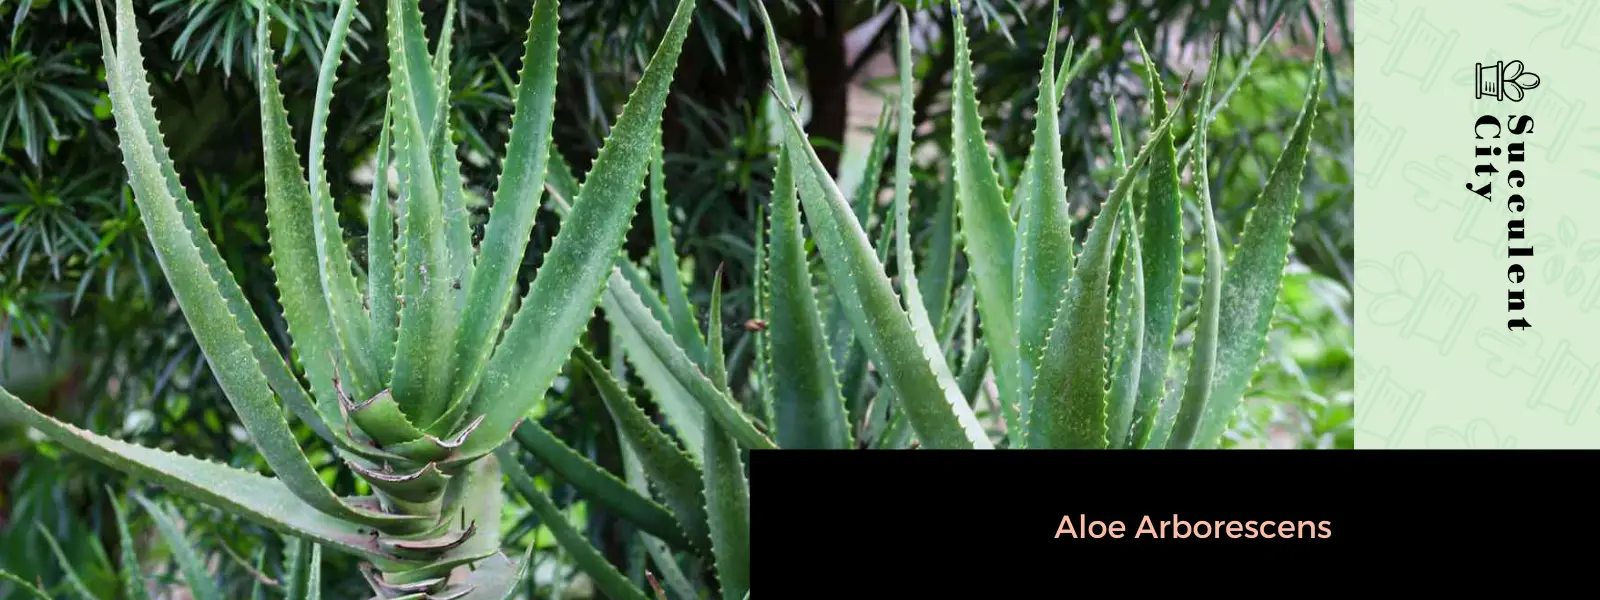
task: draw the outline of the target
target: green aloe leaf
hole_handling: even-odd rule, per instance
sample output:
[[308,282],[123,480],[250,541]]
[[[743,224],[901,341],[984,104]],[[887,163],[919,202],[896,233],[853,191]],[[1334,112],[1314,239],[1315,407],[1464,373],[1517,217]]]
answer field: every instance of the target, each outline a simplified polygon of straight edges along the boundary
[[[1072,218],[1066,201],[1057,110],[1038,110],[1035,123],[1033,152],[1029,154],[1034,170],[1022,180],[1029,190],[1018,197],[1018,219],[1014,257],[1014,288],[1016,292],[1018,351],[1021,357],[1017,372],[1020,389],[1031,392],[1035,375],[1045,357],[1043,353],[1059,301],[1061,290],[1066,289],[1073,270]],[[1037,105],[1043,107],[1056,105],[1058,96],[1052,76],[1055,62],[1056,40],[1053,34],[1047,44],[1040,80]],[[1020,408],[1025,412],[1032,402],[1031,393],[1024,393]],[[1022,431],[1030,429],[1030,415],[1022,411]],[[1057,31],[1054,10],[1050,32]],[[1029,441],[1024,436],[1017,445],[1024,446]],[[999,343],[986,335],[986,342]]]
[[774,177],[771,220],[770,288],[771,318],[766,334],[770,337],[771,383],[778,444],[785,448],[808,449],[848,449],[852,445],[848,420],[820,314],[817,309],[801,223],[799,203],[787,148],[779,148]]
[[680,270],[676,248],[672,235],[667,192],[665,188],[664,153],[660,129],[658,129],[653,142],[650,163],[649,197],[658,274],[670,313],[670,319],[662,321],[680,346],[695,364],[702,365],[709,359],[706,342],[701,336]]
[[453,278],[452,285],[460,285],[467,290],[473,277],[474,250],[471,239],[472,234],[467,207],[467,197],[452,124],[450,74],[452,33],[455,27],[456,0],[448,0],[437,51],[433,57],[435,77],[439,101],[434,108],[435,120],[432,125],[434,133],[430,138],[431,148],[441,180],[446,242],[451,257],[450,270]]
[[[765,224],[769,223],[764,205],[756,202],[755,221],[761,224],[755,228],[753,294],[754,300],[753,322],[758,329],[753,333],[756,337],[754,368],[753,376],[759,393],[751,399],[757,404],[758,415],[762,422],[777,427],[775,391],[772,385],[774,377],[769,359],[771,352],[771,334],[761,327],[770,321],[771,305],[770,260],[768,256]],[[780,430],[777,435],[782,435]]]
[[[1146,197],[1142,213],[1142,266],[1145,282],[1143,341],[1137,396],[1134,404],[1131,429],[1126,445],[1142,447],[1155,423],[1159,405],[1167,395],[1171,350],[1174,342],[1176,320],[1181,300],[1182,262],[1184,236],[1176,154],[1173,145],[1174,134],[1170,131],[1156,140],[1157,152],[1151,160]],[[1147,84],[1150,88],[1152,118],[1158,122],[1166,118],[1169,111],[1158,65],[1151,59],[1141,39],[1136,35],[1142,58],[1147,68]]]
[[[113,113],[120,129],[127,120],[126,130],[132,140],[119,140],[119,144],[146,151],[137,158],[124,149],[124,165],[132,170],[137,159],[150,194],[161,197],[161,185],[181,216],[182,226],[187,229],[205,272],[210,274],[237,324],[272,388],[298,417],[323,438],[331,441],[335,438],[307,397],[305,391],[266,333],[203,227],[182,186],[161,136],[143,63],[137,31],[131,14],[124,18],[123,10],[132,11],[119,2],[117,7],[118,43],[113,45],[101,6],[96,5],[108,86],[112,95]],[[118,116],[115,109],[118,101],[125,107],[132,102],[131,117],[127,111]],[[165,260],[162,249],[157,247],[158,258]]]
[[41,600],[53,600],[44,591],[14,574],[0,567],[0,580],[10,582],[34,598]]
[[59,542],[43,524],[36,523],[35,527],[37,532],[43,535],[50,550],[56,559],[58,565],[63,571],[63,575],[67,586],[80,600],[99,600],[99,598],[90,591],[75,567],[61,547]]
[[[1167,442],[1169,448],[1187,449],[1194,444],[1199,426],[1206,413],[1214,380],[1219,340],[1220,311],[1223,302],[1224,258],[1216,226],[1210,192],[1208,153],[1205,141],[1208,127],[1200,127],[1196,133],[1198,137],[1193,163],[1204,222],[1203,230],[1205,255],[1201,301],[1186,381],[1173,430]],[[1212,81],[1208,78],[1200,107],[1209,105]]]
[[750,590],[750,536],[749,491],[737,443],[722,427],[708,417],[705,429],[707,434],[704,490],[717,578],[724,600],[739,598]]
[[1290,238],[1300,203],[1300,189],[1323,82],[1323,29],[1319,22],[1316,58],[1301,110],[1285,148],[1272,169],[1264,187],[1247,216],[1244,228],[1227,266],[1222,286],[1216,370],[1204,411],[1193,439],[1194,448],[1215,448],[1251,381],[1261,359],[1286,264]]
[[1112,338],[1114,345],[1114,361],[1109,392],[1107,398],[1107,427],[1109,448],[1124,449],[1129,447],[1129,435],[1141,373],[1144,335],[1144,275],[1142,269],[1142,247],[1132,202],[1124,202],[1120,227],[1123,232],[1125,252],[1120,272],[1120,283],[1114,301],[1122,312],[1116,320]]
[[574,350],[583,368],[598,388],[602,399],[628,445],[636,452],[648,477],[658,488],[691,541],[704,554],[710,550],[710,535],[705,507],[703,479],[699,467],[663,432],[649,418],[621,385],[588,350],[580,346]]
[[808,220],[830,276],[839,293],[845,297],[845,309],[869,356],[897,393],[918,436],[928,447],[989,449],[993,446],[964,398],[959,396],[954,378],[935,344],[921,344],[920,337],[911,319],[905,313],[865,233],[815,153],[793,111],[794,103],[782,70],[776,36],[763,6],[756,4],[766,29],[771,67],[779,101],[784,105],[782,120],[788,132],[787,141]]
[[1000,403],[1005,421],[1012,430],[1019,430],[1026,413],[1020,379],[1021,354],[1019,349],[1014,265],[1015,261],[1016,231],[987,146],[977,100],[967,31],[959,0],[951,0],[955,40],[952,127],[956,194],[963,241],[971,275],[976,281],[978,310],[982,319],[984,336],[995,358],[993,362]]
[[712,283],[711,296],[711,304],[707,324],[706,337],[709,354],[702,369],[708,371],[715,386],[725,394],[731,394],[728,388],[728,377],[726,369],[726,357],[723,349],[725,343],[722,334],[722,273],[720,265]]
[[934,322],[945,323],[950,321],[952,316],[947,314],[945,310],[951,299],[953,285],[955,280],[956,242],[957,231],[955,213],[954,186],[947,181],[939,185],[939,199],[936,206],[929,246],[918,280],[929,317]]
[[[347,383],[360,398],[376,393],[383,385],[369,347],[371,320],[361,306],[362,297],[352,270],[348,250],[344,242],[325,169],[324,150],[327,118],[338,67],[342,60],[344,42],[354,10],[355,0],[341,0],[321,66],[314,99],[310,142],[309,167],[312,220],[321,283],[341,357],[348,371]],[[258,54],[263,69],[270,69],[271,53],[270,41],[265,32],[267,16],[263,9],[258,27]],[[273,77],[270,89],[263,89],[263,96],[272,96],[278,113],[272,116],[283,119],[281,95]],[[267,119],[267,102],[263,100],[263,120]],[[291,144],[288,150],[293,153],[291,138],[277,142]]]
[[128,600],[149,600],[149,595],[144,576],[138,568],[128,568],[127,565],[139,565],[139,559],[135,547],[136,538],[132,536],[126,511],[120,500],[107,488],[107,495],[112,502],[120,543],[120,564],[126,566],[120,569],[123,593]]
[[546,430],[532,419],[522,422],[514,434],[515,439],[544,465],[570,483],[588,498],[608,508],[649,534],[680,548],[690,548],[688,541],[671,513],[664,507],[647,497],[639,494],[610,472],[595,464]]
[[308,570],[306,592],[303,598],[307,600],[320,600],[322,587],[322,549],[320,545],[312,544],[308,564]]
[[[185,316],[213,372],[257,448],[281,482],[307,505],[334,517],[397,530],[422,526],[422,518],[383,514],[351,507],[335,496],[310,465],[289,428],[263,368],[263,361],[246,330],[265,334],[258,322],[246,323],[240,310],[254,317],[240,295],[231,303],[223,290],[238,294],[238,288],[193,215],[192,203],[181,194],[164,151],[158,156],[154,148],[162,148],[144,71],[140,62],[131,0],[119,0],[117,10],[118,33],[122,43],[114,47],[98,5],[106,64],[117,66],[107,70],[114,116],[127,170],[146,229]],[[274,366],[288,368],[274,351]],[[291,387],[304,396],[297,381]]]
[[[666,364],[663,358],[651,351],[640,330],[629,319],[608,319],[620,343],[624,358],[633,366],[635,374],[650,392],[652,399],[693,458],[698,461],[703,460],[703,428],[705,410]],[[617,285],[614,281],[603,294],[602,307],[607,315],[623,313]],[[655,296],[642,290],[642,274],[632,268],[619,268],[624,273],[634,273],[627,277],[638,296],[655,300]],[[660,307],[659,318],[665,318],[665,307]],[[619,265],[632,266],[625,261],[619,261]]]
[[371,547],[371,537],[360,524],[329,516],[314,508],[299,498],[280,481],[220,464],[125,442],[86,431],[43,415],[0,387],[0,416],[32,427],[68,449],[138,478],[149,479],[178,494],[219,508],[282,532],[305,537],[382,564],[395,564],[393,557]]
[[506,439],[519,419],[549,386],[572,351],[614,269],[620,244],[631,222],[644,183],[652,139],[658,126],[682,46],[694,13],[695,0],[680,0],[665,36],[596,159],[556,238],[525,298],[490,361],[483,384],[476,393],[469,415],[485,415],[483,424],[472,432],[456,456],[459,461],[490,452]]
[[[389,172],[392,164],[391,155],[392,100],[386,99],[377,152],[374,182],[369,202],[368,267],[368,297],[371,319],[371,354],[378,369],[378,378],[386,383],[392,375],[394,350],[398,323],[396,277],[395,216],[390,197]],[[326,398],[323,392],[318,392],[318,398]]]
[[465,292],[451,283],[462,275],[455,270],[445,222],[445,200],[429,137],[437,105],[437,92],[426,44],[421,35],[418,9],[414,1],[389,0],[389,29],[402,34],[389,36],[391,95],[395,110],[395,134],[404,198],[401,222],[400,321],[391,387],[395,400],[413,423],[425,425],[437,418],[450,398],[455,366],[450,353],[438,349],[455,347]]
[[521,597],[523,583],[527,577],[527,570],[531,563],[532,551],[536,548],[531,544],[525,552],[522,561],[515,562],[502,553],[498,553],[474,564],[471,572],[461,584],[461,588],[467,591],[458,600],[513,600]]
[[[640,531],[646,551],[668,589],[672,590],[674,596],[685,598],[699,598],[695,586],[691,584],[671,551],[663,541]],[[629,485],[639,493],[647,496],[651,494],[650,483],[638,455],[631,444],[620,444],[625,474]],[[622,434],[619,426],[618,435]]]
[[[1008,188],[1011,217],[1017,220],[1021,206],[1029,203],[1028,197],[1037,189],[1038,183],[1034,180],[1036,171],[1040,164],[1038,155],[1041,150],[1040,140],[1036,137],[1031,144],[1029,153],[1025,158],[1022,170],[1013,186]],[[1068,84],[1081,74],[1095,54],[1096,49],[1090,47],[1074,62],[1073,57],[1074,38],[1069,38],[1061,67],[1056,73],[1054,81],[1055,96],[1053,105],[1059,110],[1065,99]]]
[[313,554],[311,549],[316,545],[306,540],[298,537],[293,537],[287,540],[285,551],[285,574],[283,584],[286,599],[294,600],[305,598],[309,593]]
[[[461,372],[449,410],[427,430],[441,436],[460,419],[480,382],[516,288],[516,274],[523,260],[552,162],[560,160],[560,155],[552,151],[551,138],[554,112],[559,33],[557,0],[538,0],[534,5],[525,44],[522,68],[518,77],[509,139],[497,187],[473,272],[457,352],[457,364]],[[574,181],[572,195],[579,189]]]
[[606,313],[611,321],[626,320],[640,335],[644,343],[643,347],[629,343],[627,350],[631,354],[652,353],[700,406],[742,444],[753,449],[773,449],[777,447],[754,423],[732,398],[727,391],[714,383],[675,342],[674,338],[655,318],[623,278],[620,269],[615,269],[606,295],[612,302],[606,308],[617,308],[620,314]]
[[220,600],[224,598],[215,578],[210,572],[167,507],[151,501],[135,493],[134,498],[152,518],[161,537],[171,553],[181,572],[186,586],[196,600]]
[[[338,383],[358,377],[340,356],[346,356],[338,334],[323,275],[322,248],[314,203],[300,163],[268,43],[266,18],[257,27],[258,51],[256,56],[259,73],[267,215],[275,280],[293,346],[299,356],[317,402],[316,409],[323,420],[334,425],[329,432],[342,448],[369,458],[398,459],[391,454],[377,452],[346,429],[338,401]],[[378,382],[368,381],[367,390]]]
[[[861,343],[852,330],[842,299],[833,293],[828,318],[828,330],[834,360],[846,364],[845,385],[842,391],[847,399],[865,403],[860,397],[866,372],[866,361]],[[889,141],[893,134],[891,111],[885,110],[880,113],[863,167],[861,179],[854,192],[852,207],[858,223],[870,236],[873,211],[879,190]],[[880,260],[886,257],[887,246],[879,245]],[[891,233],[891,229],[886,222],[881,224],[883,234]],[[780,143],[780,151],[787,145]]]
[[420,129],[424,134],[434,131],[434,118],[437,114],[436,107],[448,99],[439,97],[434,59],[428,49],[418,0],[387,0],[386,13],[390,50],[391,82],[402,79],[408,82],[407,89],[394,91],[408,96],[420,119]]
[[1114,225],[1141,169],[1150,159],[1158,140],[1171,128],[1175,114],[1160,122],[1151,134],[1151,138],[1122,173],[1093,222],[1082,250],[1075,262],[1069,286],[1057,309],[1034,383],[1027,435],[1027,446],[1042,448],[1093,449],[1108,447],[1106,410],[1108,293],[1112,262]]
[[649,600],[647,596],[601,554],[557,507],[547,495],[536,487],[532,478],[518,466],[506,446],[495,451],[500,460],[501,469],[543,525],[551,530],[558,542],[580,569],[590,576],[596,587],[608,597],[620,600]]
[[902,290],[904,294],[903,308],[908,312],[917,343],[928,361],[947,361],[942,353],[939,333],[928,313],[922,295],[911,243],[910,201],[912,148],[914,132],[914,121],[912,72],[913,68],[910,39],[909,16],[903,7],[899,7],[900,33],[898,47],[898,57],[900,68],[900,86],[899,107],[896,112],[898,132],[894,186],[894,204],[896,231],[896,264],[905,281]]

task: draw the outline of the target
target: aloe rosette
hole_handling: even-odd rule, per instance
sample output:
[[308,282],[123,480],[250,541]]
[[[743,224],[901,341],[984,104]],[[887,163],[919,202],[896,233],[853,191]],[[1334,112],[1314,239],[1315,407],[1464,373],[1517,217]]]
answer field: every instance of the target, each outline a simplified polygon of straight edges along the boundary
[[[100,29],[112,110],[130,184],[164,273],[220,385],[273,474],[269,477],[84,431],[41,414],[8,393],[0,393],[0,415],[26,423],[77,452],[324,548],[360,556],[377,598],[504,598],[526,565],[502,554],[498,543],[503,463],[496,451],[519,429],[539,428],[524,416],[565,365],[604,291],[639,197],[675,67],[695,9],[694,0],[680,0],[661,43],[562,220],[562,230],[515,311],[516,278],[546,184],[558,53],[558,0],[534,0],[507,151],[481,242],[473,244],[461,171],[449,120],[450,30],[447,26],[431,52],[416,0],[387,0],[389,87],[369,215],[368,263],[358,270],[346,246],[323,163],[328,109],[356,0],[342,0],[323,55],[311,122],[309,160],[301,164],[277,80],[265,10],[259,16],[257,44],[268,224],[275,281],[293,346],[290,360],[276,349],[200,223],[161,138],[130,0],[116,0],[113,32],[100,11]],[[344,464],[372,490],[369,497],[338,497],[317,474],[292,434],[285,410],[333,445]],[[386,175],[392,163],[400,178],[392,187]]]
[[[1083,238],[1075,240],[1067,203],[1058,122],[1064,91],[1088,58],[1059,60],[1056,39],[1049,40],[1039,78],[1034,142],[1015,181],[1003,182],[985,138],[960,0],[951,0],[955,32],[948,198],[935,212],[933,235],[921,258],[912,246],[908,213],[914,79],[907,10],[899,7],[899,98],[873,143],[863,190],[852,207],[817,157],[799,119],[769,15],[757,4],[765,29],[781,132],[761,290],[760,314],[771,316],[760,371],[777,438],[787,447],[854,447],[1143,449],[1216,448],[1260,361],[1285,267],[1321,85],[1320,46],[1297,122],[1232,248],[1223,247],[1212,212],[1204,133],[1222,104],[1212,105],[1218,68],[1207,75],[1188,141],[1176,147],[1176,125],[1184,111],[1171,108],[1162,81],[1144,49],[1152,126],[1143,144],[1129,157],[1113,110],[1117,174]],[[896,143],[892,207],[876,246],[865,227],[884,147]],[[1184,189],[1179,176],[1192,158],[1202,252],[1199,272],[1185,272]],[[842,343],[859,351],[883,382],[872,396],[863,398],[863,365],[853,359],[837,366],[829,349]],[[983,426],[974,409],[990,372],[1003,425],[997,433]],[[829,330],[812,296],[815,275],[823,275],[845,327]],[[803,214],[825,273],[810,273],[800,232]],[[1182,310],[1195,315],[1193,340],[1185,350],[1175,345]],[[953,291],[951,266],[958,251],[968,264],[962,287]],[[1204,282],[1185,310],[1181,284],[1186,275]],[[646,360],[656,350],[634,345],[629,352]],[[964,348],[952,344],[957,329],[968,331]],[[1221,65],[1220,40],[1213,49],[1212,65]],[[899,281],[889,278],[891,256]]]

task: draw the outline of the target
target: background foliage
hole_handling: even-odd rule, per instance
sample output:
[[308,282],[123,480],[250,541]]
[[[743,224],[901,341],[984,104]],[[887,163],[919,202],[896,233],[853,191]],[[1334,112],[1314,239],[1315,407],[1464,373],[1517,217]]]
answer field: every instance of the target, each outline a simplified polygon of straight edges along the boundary
[[[124,175],[111,124],[91,0],[4,0],[0,2],[0,350],[0,382],[46,413],[108,435],[245,467],[264,468],[211,377],[153,257]],[[1095,57],[1068,90],[1062,132],[1069,200],[1085,216],[1109,184],[1110,134],[1102,117],[1113,102],[1126,120],[1140,117],[1146,92],[1133,33],[1145,38],[1170,90],[1202,78],[1211,36],[1224,36],[1225,83],[1248,61],[1250,70],[1209,133],[1220,165],[1213,195],[1222,232],[1236,231],[1289,128],[1310,70],[1314,11],[1328,13],[1328,69],[1289,267],[1264,364],[1226,440],[1236,448],[1352,448],[1352,219],[1351,40],[1344,2],[1146,0],[1137,2],[1063,1],[1062,33]],[[159,118],[175,160],[206,227],[277,342],[286,344],[267,255],[256,91],[251,68],[257,2],[269,2],[274,15],[282,82],[295,131],[307,131],[318,59],[337,5],[328,0],[138,0]],[[737,358],[752,300],[753,230],[771,187],[774,125],[762,117],[769,76],[752,0],[702,1],[665,114],[666,186],[691,303],[705,311],[714,274],[722,271],[724,332]],[[18,575],[62,590],[64,561],[99,598],[117,598],[118,534],[110,498],[129,486],[121,476],[33,437],[16,425],[0,423],[0,564]],[[819,156],[849,186],[880,184],[861,177],[884,95],[892,95],[893,4],[882,0],[768,0]],[[674,3],[665,0],[593,0],[564,6],[555,134],[557,147],[578,173],[585,170],[661,34]],[[507,135],[511,88],[532,3],[525,0],[460,0],[451,95],[470,190],[484,196],[492,188]],[[1031,138],[1032,101],[1050,21],[1048,1],[968,0],[979,100],[1005,175],[1016,177]],[[370,184],[386,73],[380,3],[364,2],[352,30],[329,123],[331,181],[346,227],[363,228],[361,204]],[[281,538],[175,498],[170,501],[220,580],[242,595],[256,579],[280,576],[276,564],[257,571],[249,557],[282,553]],[[913,100],[918,138],[948,145],[951,24],[948,6],[921,7],[912,25],[920,87]],[[534,412],[551,431],[601,465],[621,474],[622,456],[608,415],[586,378],[559,380]],[[502,532],[508,546],[538,545],[529,592],[594,595],[519,498],[509,498]],[[644,586],[642,551],[625,524],[582,501],[558,476],[535,479],[611,559]],[[912,217],[926,218],[949,166],[918,156]],[[145,550],[141,569],[178,580],[148,520],[135,513],[131,528]],[[352,560],[325,553],[325,593],[338,598],[363,589]],[[649,258],[654,241],[648,211],[641,208],[625,249],[635,259]],[[337,489],[348,489],[331,453],[307,430],[301,442]],[[540,218],[522,270],[526,282],[549,246],[552,218]],[[444,2],[422,2],[430,39],[437,39]],[[608,339],[597,319],[595,341]],[[1252,55],[1264,38],[1273,48]]]

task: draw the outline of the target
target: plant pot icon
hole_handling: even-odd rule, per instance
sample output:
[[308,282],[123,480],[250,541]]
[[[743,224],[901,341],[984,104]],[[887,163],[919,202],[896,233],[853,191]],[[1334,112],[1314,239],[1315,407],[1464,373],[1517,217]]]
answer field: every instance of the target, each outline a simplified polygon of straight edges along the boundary
[[1490,66],[1477,62],[1477,86],[1476,97],[1480,99],[1487,97],[1502,101],[1509,100],[1516,102],[1521,101],[1526,91],[1537,88],[1540,82],[1539,77],[1534,73],[1525,71],[1523,63],[1519,60],[1509,62],[1499,61]]

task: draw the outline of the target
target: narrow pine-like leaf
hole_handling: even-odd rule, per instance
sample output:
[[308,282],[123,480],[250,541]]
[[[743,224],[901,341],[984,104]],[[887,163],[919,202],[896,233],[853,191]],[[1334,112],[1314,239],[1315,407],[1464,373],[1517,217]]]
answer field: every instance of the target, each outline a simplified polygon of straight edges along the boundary
[[720,425],[708,416],[706,426],[706,452],[704,493],[715,562],[716,577],[724,600],[740,598],[750,590],[750,536],[749,491],[737,443]]
[[[174,194],[176,175],[169,176],[171,160],[153,150],[162,146],[156,124],[137,50],[138,42],[130,0],[119,0],[117,10],[118,34],[122,41],[114,50],[101,12],[103,47],[108,65],[107,76],[112,95],[112,105],[125,163],[145,226],[184,313],[214,375],[223,388],[250,437],[279,480],[307,504],[331,516],[389,528],[420,527],[422,518],[378,514],[349,506],[335,496],[310,465],[289,428],[263,368],[262,357],[247,330],[265,334],[251,312],[248,320],[237,311],[250,311],[240,295],[231,303],[223,290],[238,293],[238,287],[199,226],[188,198]],[[265,372],[272,373],[287,366],[274,352]],[[303,394],[297,382],[283,388]]]
[[1284,271],[1292,229],[1300,206],[1300,190],[1323,80],[1322,28],[1319,23],[1316,57],[1302,109],[1286,145],[1249,215],[1226,269],[1226,275],[1222,285],[1216,370],[1210,395],[1194,439],[1194,447],[1209,448],[1216,445],[1251,381],[1260,361],[1273,314]]
[[[718,387],[675,342],[673,338],[653,316],[627,284],[618,270],[613,272],[609,292],[614,291],[615,308],[620,309],[620,314],[607,314],[610,320],[626,319],[641,336],[645,344],[643,349],[656,356],[674,377],[691,395],[696,402],[742,444],[753,449],[772,449],[777,447],[754,423],[725,390]],[[641,350],[635,347],[629,349],[635,352]]]
[[[1016,292],[1018,351],[1022,359],[1017,367],[1020,394],[1021,435],[1017,441],[1019,446],[1026,445],[1033,385],[1060,298],[1072,274],[1072,218],[1066,202],[1057,111],[1040,108],[1037,112],[1034,131],[1033,172],[1024,181],[1031,191],[1018,198],[1018,219],[1014,260],[1014,288]],[[1057,96],[1052,78],[1057,38],[1052,34],[1047,43],[1044,65],[1041,71],[1037,104],[1041,107],[1054,107]],[[1056,12],[1052,10],[1052,32],[1056,31]],[[986,342],[991,339],[986,331]]]
[[171,553],[184,579],[186,586],[196,600],[222,600],[223,596],[215,578],[200,557],[173,515],[166,507],[149,500],[135,493],[134,498],[152,518],[161,537]]
[[[1142,213],[1141,251],[1145,284],[1143,342],[1141,365],[1128,445],[1139,446],[1147,439],[1155,422],[1159,406],[1168,391],[1169,362],[1175,334],[1176,317],[1181,299],[1182,259],[1184,236],[1173,135],[1170,131],[1156,140],[1157,150],[1151,161],[1145,203]],[[1147,84],[1151,90],[1150,98],[1152,119],[1157,122],[1165,119],[1169,112],[1158,66],[1145,50],[1142,39],[1136,36],[1143,60],[1147,67]]]
[[[538,0],[534,5],[525,42],[524,56],[515,95],[510,135],[496,191],[473,272],[456,360],[460,372],[449,410],[427,429],[438,436],[454,425],[469,406],[468,400],[478,387],[516,289],[516,275],[524,257],[539,206],[539,199],[554,161],[561,160],[551,146],[558,53],[558,17],[556,0]],[[560,175],[571,177],[562,163]],[[578,192],[575,181],[571,193]]]
[[771,319],[767,333],[771,341],[771,382],[778,444],[784,448],[807,449],[847,449],[851,447],[849,424],[820,315],[817,308],[800,220],[800,208],[787,148],[779,148],[773,185],[771,223],[770,286]]
[[1149,160],[1158,141],[1169,129],[1175,119],[1170,115],[1151,132],[1152,138],[1139,152],[1119,178],[1093,222],[1082,250],[1076,260],[1069,285],[1055,316],[1034,383],[1033,398],[1027,432],[1028,446],[1039,448],[1104,448],[1108,446],[1106,412],[1108,291],[1113,247],[1111,238],[1116,220],[1139,172]]
[[653,500],[639,494],[614,475],[586,458],[531,419],[523,422],[513,435],[520,445],[534,455],[541,463],[570,483],[588,498],[606,507],[642,530],[679,548],[689,548],[688,542],[671,513]]
[[135,477],[151,480],[175,493],[219,508],[279,531],[309,538],[382,564],[395,564],[393,557],[372,547],[362,525],[327,515],[300,499],[280,481],[220,464],[125,442],[86,431],[44,415],[0,387],[0,417],[32,427],[65,448]]
[[637,454],[646,473],[659,490],[693,544],[704,554],[711,549],[705,506],[703,480],[699,469],[666,434],[656,426],[616,380],[586,348],[578,347],[574,351],[584,369],[597,386],[602,400],[618,426],[624,440]]
[[492,451],[508,437],[516,422],[553,382],[591,316],[616,262],[619,247],[632,219],[644,183],[651,139],[658,127],[681,49],[694,13],[695,0],[680,0],[662,41],[599,154],[538,273],[522,305],[494,353],[469,415],[484,415],[483,424],[472,432],[456,456],[460,461]]
[[977,100],[968,35],[959,0],[951,0],[955,43],[952,120],[954,180],[963,241],[971,275],[977,283],[977,309],[982,318],[984,337],[995,357],[994,367],[1000,405],[1009,428],[1019,428],[1025,413],[1021,410],[1020,368],[1022,357],[1019,349],[1014,265],[1015,261],[1016,229],[989,154]]
[[1113,336],[1114,360],[1110,389],[1107,398],[1107,426],[1109,447],[1116,449],[1129,448],[1129,434],[1141,372],[1144,336],[1144,282],[1141,241],[1131,202],[1125,202],[1123,206],[1122,223],[1125,251],[1115,305],[1121,310]]
[[912,321],[905,313],[864,232],[812,148],[794,112],[792,95],[784,78],[772,24],[764,8],[756,4],[767,32],[769,56],[779,101],[783,104],[782,119],[805,212],[832,281],[845,299],[845,307],[868,355],[897,393],[918,436],[928,447],[989,449],[993,446],[964,398],[959,397],[954,378],[935,345],[923,345]]
[[549,528],[562,548],[578,567],[590,576],[592,582],[606,597],[622,600],[649,600],[647,596],[624,575],[608,562],[604,557],[556,506],[550,498],[536,487],[533,480],[515,462],[508,449],[503,447],[495,451],[500,459],[501,468],[514,487],[526,501],[541,524]]
[[113,507],[120,544],[120,571],[123,593],[128,600],[149,600],[149,594],[144,576],[138,567],[140,563],[135,547],[136,540],[131,533],[127,514],[122,503],[108,488],[107,495],[110,499]]

